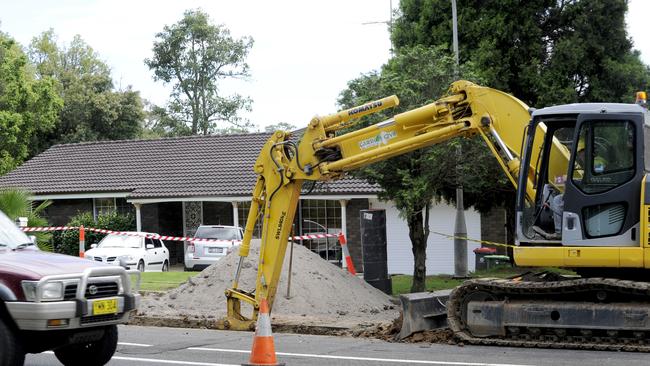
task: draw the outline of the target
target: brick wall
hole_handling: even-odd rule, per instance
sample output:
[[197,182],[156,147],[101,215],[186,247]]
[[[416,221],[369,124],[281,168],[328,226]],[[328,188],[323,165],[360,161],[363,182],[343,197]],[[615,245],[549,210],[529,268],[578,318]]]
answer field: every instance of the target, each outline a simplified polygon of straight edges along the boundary
[[51,205],[45,210],[43,215],[51,225],[58,226],[62,226],[68,223],[72,217],[84,212],[93,212],[93,199],[62,199],[60,200],[53,200]]
[[369,209],[369,204],[367,199],[353,199],[348,201],[346,211],[347,218],[346,222],[347,226],[347,243],[355,268],[359,272],[363,272],[362,255],[360,224],[360,210]]
[[[481,239],[483,240],[501,243],[506,243],[506,224],[505,209],[501,208],[494,208],[487,213],[481,213]],[[502,247],[497,249],[500,254],[503,250]]]

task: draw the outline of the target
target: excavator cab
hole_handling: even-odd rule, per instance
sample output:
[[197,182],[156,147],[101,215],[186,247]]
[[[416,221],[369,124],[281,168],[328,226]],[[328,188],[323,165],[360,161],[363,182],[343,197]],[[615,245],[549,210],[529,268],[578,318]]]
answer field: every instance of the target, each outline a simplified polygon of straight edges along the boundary
[[[526,202],[524,189],[518,189],[517,218],[517,230],[519,245],[524,246],[616,247],[639,247],[640,198],[642,182],[645,176],[644,161],[644,140],[645,124],[649,123],[647,110],[635,104],[587,103],[550,107],[534,111],[527,131],[523,155],[523,166],[530,166],[530,171],[520,171],[518,187],[523,187],[532,174],[535,191],[535,202]],[[564,263],[554,263],[560,267]]]

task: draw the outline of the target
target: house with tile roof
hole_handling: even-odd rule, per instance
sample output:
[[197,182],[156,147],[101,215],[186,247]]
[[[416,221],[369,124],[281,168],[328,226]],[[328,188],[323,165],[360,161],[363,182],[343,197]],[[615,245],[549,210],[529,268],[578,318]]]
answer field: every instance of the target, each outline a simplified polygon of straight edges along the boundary
[[[235,225],[244,226],[250,204],[250,195],[256,179],[252,167],[262,146],[271,133],[252,133],[137,140],[107,141],[56,145],[0,178],[0,187],[19,187],[31,191],[34,201],[53,200],[46,214],[51,225],[64,225],[75,215],[81,212],[91,212],[96,216],[108,210],[135,214],[138,231],[156,232],[162,235],[192,236],[199,225]],[[347,177],[340,180],[318,184],[309,194],[302,196],[296,216],[296,229],[298,233],[345,232],[356,268],[363,268],[359,221],[360,210],[369,209],[386,209],[389,273],[411,273],[413,264],[407,225],[391,202],[380,202],[377,197],[381,188],[363,180]],[[428,273],[453,273],[453,240],[430,234],[427,264]],[[430,217],[431,230],[451,233],[453,229],[454,208],[445,204],[433,205]],[[481,217],[477,212],[467,210],[468,233],[470,237],[481,238]],[[169,242],[171,264],[182,264],[184,249],[183,242]],[[327,243],[308,243],[317,248],[328,247],[322,254],[335,261],[340,258],[335,242]],[[469,250],[469,263],[473,265],[473,253]]]

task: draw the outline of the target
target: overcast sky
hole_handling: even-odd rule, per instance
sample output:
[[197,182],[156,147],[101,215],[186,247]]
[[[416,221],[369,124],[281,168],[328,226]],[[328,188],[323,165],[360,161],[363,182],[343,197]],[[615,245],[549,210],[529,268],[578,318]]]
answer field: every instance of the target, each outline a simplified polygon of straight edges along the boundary
[[[170,90],[152,79],[152,74],[142,61],[149,56],[156,33],[181,19],[184,10],[200,8],[209,13],[215,23],[226,24],[234,37],[251,36],[255,42],[248,59],[251,75],[250,80],[233,82],[226,84],[226,91],[250,96],[253,100],[253,112],[244,115],[256,125],[263,126],[280,122],[288,122],[299,127],[305,126],[313,116],[336,112],[336,98],[348,81],[362,74],[378,68],[389,59],[390,43],[386,23],[364,24],[388,21],[390,16],[390,0],[329,0],[323,1],[277,0],[273,1],[253,0],[165,0],[151,1],[95,0],[19,1],[3,0],[0,9],[0,30],[10,35],[26,46],[33,37],[52,27],[61,42],[69,43],[75,34],[79,34],[111,66],[117,87],[131,86],[141,92],[142,97],[162,106],[167,99]],[[650,43],[647,24],[650,13],[650,2],[639,0],[629,0],[628,32],[646,64],[650,64]],[[393,0],[393,7],[397,8],[398,0]]]

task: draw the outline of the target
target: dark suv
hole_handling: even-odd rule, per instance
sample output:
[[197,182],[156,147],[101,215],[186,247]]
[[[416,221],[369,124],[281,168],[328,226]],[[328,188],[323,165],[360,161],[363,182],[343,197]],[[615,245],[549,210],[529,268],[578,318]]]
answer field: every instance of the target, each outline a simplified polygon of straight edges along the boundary
[[7,216],[0,212],[0,366],[23,365],[26,353],[38,353],[53,349],[57,358],[65,365],[104,365],[112,358],[117,346],[117,324],[127,322],[131,314],[136,310],[141,297],[137,292],[140,280],[139,272],[126,270],[118,266],[112,266],[76,257],[39,251],[25,234],[21,232]]

